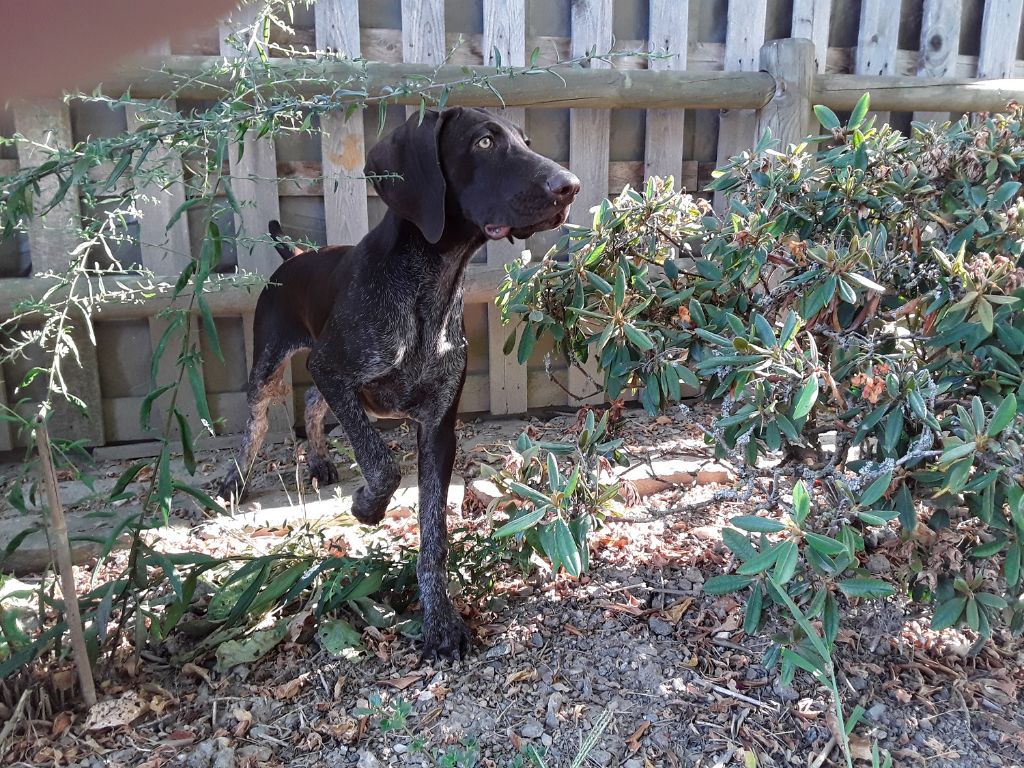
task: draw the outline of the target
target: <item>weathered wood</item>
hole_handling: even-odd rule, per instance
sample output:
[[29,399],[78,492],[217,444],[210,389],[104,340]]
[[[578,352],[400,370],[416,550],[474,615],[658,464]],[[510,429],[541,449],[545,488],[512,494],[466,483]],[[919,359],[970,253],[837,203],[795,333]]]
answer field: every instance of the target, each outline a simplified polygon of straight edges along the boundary
[[[644,175],[673,176],[677,184],[681,183],[684,133],[684,113],[680,110],[655,109],[646,111],[645,164]],[[656,71],[685,70],[687,66],[689,0],[650,0],[650,44],[653,50],[675,54],[672,58],[651,60],[650,68]]]
[[[728,9],[724,68],[726,72],[758,71],[760,48],[764,41],[767,9],[767,0],[748,0],[744,2],[730,2]],[[725,108],[720,115],[717,156],[719,166],[725,165],[732,156],[750,147],[760,137],[755,136],[757,120],[755,112],[739,109],[734,106]],[[715,207],[720,211],[725,201],[720,192],[715,194]]]
[[444,7],[444,0],[402,0],[401,10],[402,18],[402,61],[435,66],[440,65],[444,60],[446,53]]
[[[608,161],[610,150],[610,114],[607,110],[571,109],[570,114],[570,168],[581,181],[581,191],[572,207],[569,219],[571,223],[588,225],[593,221],[590,209],[601,202],[608,187]],[[571,10],[572,56],[580,56],[595,46],[600,51],[610,50],[612,43],[612,0],[573,0]],[[575,395],[590,395],[581,399],[570,396],[569,405],[576,406],[588,403],[601,403],[604,399],[603,394],[591,395],[594,388],[589,379],[598,379],[596,360],[592,357],[584,366],[584,371],[573,365],[568,371],[568,389]],[[592,61],[591,71],[600,70],[609,66],[606,62]]]
[[[243,152],[241,158],[234,150],[230,154],[231,181],[236,198],[242,203],[241,212],[235,215],[236,233],[242,237],[236,240],[238,266],[268,277],[280,264],[280,257],[273,248],[266,233],[269,220],[280,220],[280,210],[276,179],[276,150],[273,138],[257,139],[253,131],[248,131],[243,140]],[[221,54],[227,57],[243,55],[229,44],[226,39],[231,33],[252,23],[256,10],[255,6],[242,6],[233,18],[221,24]],[[284,418],[279,409],[270,409],[269,432],[277,435],[290,433],[296,423],[292,398],[286,398]],[[247,369],[251,369],[254,361],[251,329],[254,317],[248,313],[243,319]],[[286,369],[284,378],[286,385],[291,386],[291,371]],[[230,424],[232,431],[240,430],[243,424]]]
[[[71,335],[78,350],[80,366],[76,365],[74,357],[65,357],[62,369],[66,387],[86,404],[86,413],[82,412],[58,396],[54,395],[54,412],[48,423],[53,435],[63,438],[83,439],[92,444],[102,444],[105,440],[102,415],[102,398],[98,368],[97,352],[80,316],[69,317],[73,330]],[[79,245],[77,234],[81,226],[78,186],[73,184],[66,192],[64,199],[43,216],[36,217],[30,222],[28,234],[33,272],[51,271],[65,274],[71,261],[71,254]],[[15,128],[26,140],[17,143],[19,164],[22,169],[38,165],[49,159],[46,147],[71,147],[73,143],[69,109],[63,101],[56,99],[17,104],[13,109]],[[58,188],[57,178],[47,178],[40,182],[39,200],[49,200]],[[41,398],[47,394],[34,386]]]
[[[333,244],[357,243],[368,232],[367,185],[362,176],[365,158],[365,146],[361,111],[356,111],[348,121],[340,112],[321,117],[322,139],[323,175],[328,178],[323,188],[327,242]],[[315,6],[316,46],[318,50],[329,49],[350,58],[357,58],[361,55],[359,29],[358,0],[320,0]]]
[[[532,108],[723,108],[758,109],[767,102],[774,90],[773,80],[762,72],[739,72],[627,70],[596,68],[559,68],[556,74],[541,73],[536,75],[491,79],[501,99],[485,88],[470,87],[452,92],[448,104],[486,107],[525,106]],[[159,60],[144,60],[142,67],[105,80],[100,89],[105,95],[120,96],[130,89],[136,98],[156,98],[176,88],[179,98],[207,98],[231,86],[229,75],[203,74],[218,61],[212,57],[174,56]],[[363,76],[364,67],[343,61],[310,62],[270,60],[276,79],[292,79],[295,94],[307,96],[321,95]],[[494,68],[470,67],[469,75],[461,66],[443,65],[436,69],[417,64],[366,63],[364,80],[360,84],[372,98],[408,78],[432,76],[437,84],[464,83],[476,76],[494,76]],[[395,103],[419,105],[418,96],[395,97]]]
[[[445,47],[444,0],[402,0],[401,12],[402,38],[402,62],[424,65],[439,66],[444,60],[446,51]],[[417,113],[419,103],[418,99],[415,106],[409,106],[406,111],[408,117]]]
[[[856,75],[881,75],[888,76],[894,74],[895,62],[898,45],[899,17],[899,9],[894,7],[891,0],[863,0],[854,69]],[[871,111],[879,125],[889,121],[889,113],[876,110]]]
[[791,37],[809,39],[814,45],[817,71],[822,73],[826,71],[828,52],[829,34],[832,5],[832,0],[794,0],[791,33]]
[[[172,275],[180,272],[192,261],[188,216],[181,216],[168,228],[170,217],[185,202],[186,192],[182,174],[182,163],[179,153],[159,145],[149,154],[151,167],[162,165],[174,180],[168,184],[153,180],[136,185],[135,204],[140,213],[139,222],[140,251],[143,266],[154,273]],[[178,379],[177,353],[184,336],[183,329],[172,331],[153,386],[173,385]],[[174,100],[160,104],[154,102],[148,105],[127,105],[125,109],[128,130],[136,130],[139,125],[160,118],[153,110],[158,109],[171,114],[177,109]],[[126,414],[111,414],[107,398],[104,407],[108,432],[117,433],[123,429],[129,432],[140,429],[138,408]],[[177,393],[177,406],[192,424],[199,424],[198,413],[192,387],[185,385]],[[170,322],[164,318],[153,316],[148,318],[151,344],[155,351]],[[164,407],[167,401],[166,396],[155,403],[152,424],[163,424],[166,417]],[[154,55],[170,55],[170,43],[165,40],[149,50]],[[149,360],[139,358],[137,365],[148,368]],[[193,318],[192,334],[198,330]],[[201,363],[198,371],[202,377]]]
[[983,15],[979,55],[977,69],[977,77],[987,79],[995,79],[1020,76],[1015,66],[1024,0],[986,0]]
[[[279,193],[281,197],[320,197],[323,193],[322,167],[320,161],[279,161],[277,167]],[[618,194],[627,182],[635,188],[642,183],[645,176],[645,163],[641,161],[613,161],[608,164],[608,194],[613,195]],[[677,187],[696,192],[712,180],[711,174],[715,169],[715,163],[686,160],[681,163],[681,174],[677,181]],[[368,186],[367,195],[372,198],[378,195],[372,186]]]
[[[493,302],[488,302],[487,317],[489,410],[493,414],[524,413],[527,409],[527,370],[525,365],[519,363],[514,355],[505,355],[503,350],[504,342],[509,330],[501,324],[500,312]],[[493,51],[497,51],[503,65],[524,66],[526,62],[525,49],[526,9],[524,0],[483,0],[483,47],[487,57],[484,63],[495,64]],[[519,257],[522,250],[530,246],[526,243],[510,243],[504,241],[490,242],[486,246],[487,266],[498,267]],[[511,108],[503,111],[507,118],[518,125],[525,126],[525,108]]]
[[836,110],[851,110],[864,91],[870,93],[871,105],[883,110],[913,111],[918,110],[963,112],[1004,110],[1010,101],[1020,102],[1024,97],[1024,79],[981,81],[973,79],[908,77],[903,76],[885,77],[846,75],[819,75],[815,81],[814,103],[823,103]]
[[807,39],[791,39],[769,41],[763,46],[760,55],[760,67],[775,77],[778,84],[775,98],[758,112],[757,134],[762,136],[767,129],[784,146],[799,143],[810,133],[812,122],[812,98],[815,76],[814,44]]
[[[947,77],[955,65],[958,52],[961,26],[962,8],[962,0],[924,0],[921,29],[921,57],[917,75],[929,77]],[[942,122],[949,119],[949,113],[938,111],[916,111],[912,119],[923,122],[934,121]]]

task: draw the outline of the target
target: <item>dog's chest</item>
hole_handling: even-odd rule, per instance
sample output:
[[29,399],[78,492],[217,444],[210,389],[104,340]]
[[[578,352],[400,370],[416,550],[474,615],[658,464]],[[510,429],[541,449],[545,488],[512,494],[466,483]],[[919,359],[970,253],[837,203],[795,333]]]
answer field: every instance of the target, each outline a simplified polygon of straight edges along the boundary
[[462,303],[460,299],[446,309],[439,310],[435,307],[411,313],[401,332],[395,336],[393,348],[389,350],[391,366],[387,373],[365,384],[360,392],[366,411],[380,417],[407,416],[428,422],[445,414],[457,395],[467,360],[467,345],[464,335]]

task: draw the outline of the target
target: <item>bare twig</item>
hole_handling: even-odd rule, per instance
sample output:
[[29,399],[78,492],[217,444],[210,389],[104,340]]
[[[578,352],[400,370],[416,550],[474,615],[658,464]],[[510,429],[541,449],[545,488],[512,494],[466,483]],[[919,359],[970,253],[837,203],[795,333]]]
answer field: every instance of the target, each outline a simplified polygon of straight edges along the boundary
[[91,708],[97,701],[91,665],[80,615],[66,521],[60,501],[56,473],[53,466],[49,436],[44,419],[37,416],[35,427],[35,433],[43,478],[46,489],[48,512],[46,519],[51,552],[57,563],[61,584],[61,589],[74,658],[86,706]]
[[0,759],[6,754],[7,748],[7,741],[11,736],[21,722],[28,699],[32,690],[31,688],[26,688],[23,692],[11,716],[0,731]]

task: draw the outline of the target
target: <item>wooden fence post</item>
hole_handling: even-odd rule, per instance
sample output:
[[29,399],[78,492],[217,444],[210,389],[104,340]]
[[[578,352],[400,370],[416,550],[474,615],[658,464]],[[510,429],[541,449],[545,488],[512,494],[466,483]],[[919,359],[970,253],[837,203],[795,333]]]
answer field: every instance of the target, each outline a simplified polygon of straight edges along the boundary
[[[504,342],[509,330],[501,325],[501,313],[492,300],[487,307],[488,346],[489,409],[491,414],[525,413],[528,407],[527,390],[527,366],[519,363],[514,355],[505,355],[503,351]],[[498,52],[503,65],[526,66],[526,5],[524,0],[483,0],[483,52],[485,63],[493,64],[494,50]],[[510,244],[503,241],[491,241],[486,246],[487,265],[497,267],[513,261],[528,244]],[[526,108],[510,108],[502,111],[509,120],[525,128]]]
[[[954,73],[959,49],[962,9],[961,0],[924,0],[920,42],[921,48],[920,62],[917,69],[917,75],[927,77],[946,77]],[[913,119],[922,122],[935,121],[944,122],[950,118],[950,112],[919,111],[913,113]],[[957,120],[960,115],[953,115]]]
[[[590,209],[608,196],[609,186],[608,174],[610,150],[610,111],[605,109],[570,109],[570,169],[581,180],[581,191],[570,210],[570,223],[589,226],[593,220]],[[571,56],[582,56],[595,45],[600,53],[609,50],[612,43],[612,0],[574,0],[571,4]],[[601,381],[596,359],[592,356],[581,369],[571,365],[568,371],[569,406],[604,403],[604,392],[594,394],[595,386],[592,380]],[[610,67],[608,63],[594,59],[589,65],[596,69]]]
[[773,76],[776,80],[775,96],[768,104],[757,112],[757,138],[763,135],[766,130],[770,130],[773,137],[781,142],[783,146],[798,143],[807,136],[811,129],[812,99],[816,71],[814,43],[806,39],[790,39],[772,40],[761,47],[760,54],[760,68]]
[[[86,408],[84,414],[58,396],[53,401],[54,412],[49,423],[55,436],[70,439],[85,439],[90,445],[103,445],[105,441],[104,415],[97,352],[84,325],[87,321],[73,311],[70,318],[73,328],[71,335],[78,350],[81,366],[76,365],[72,356],[66,356],[62,371],[68,389],[85,403]],[[64,199],[44,216],[34,218],[29,225],[29,243],[33,272],[52,271],[60,275],[67,270],[71,259],[70,254],[79,244],[78,232],[81,226],[79,192],[76,184],[67,189]],[[58,98],[18,104],[14,109],[15,129],[27,140],[18,144],[19,166],[23,169],[41,164],[50,158],[42,147],[73,146],[69,106]],[[41,181],[42,192],[38,200],[47,200],[56,190],[58,183],[56,177]],[[46,397],[48,393],[40,392],[40,398]]]
[[[229,168],[236,198],[245,202],[235,217],[236,233],[255,240],[247,249],[236,238],[236,253],[239,266],[268,278],[280,264],[280,258],[266,236],[269,220],[280,220],[280,203],[278,195],[276,146],[272,137],[257,139],[254,130],[249,130],[243,138],[244,152],[240,158],[235,150],[229,153]],[[242,6],[229,20],[222,22],[219,28],[221,54],[227,58],[257,54],[238,51],[227,42],[226,37],[254,22],[257,9],[253,6]],[[293,433],[295,422],[294,399],[290,396],[285,398],[282,408],[271,407],[268,413],[270,433],[274,435],[289,435]],[[251,369],[254,353],[253,314],[246,314],[242,319],[247,368]],[[290,390],[292,382],[291,367],[285,366],[284,380]],[[235,424],[229,431],[239,431]]]

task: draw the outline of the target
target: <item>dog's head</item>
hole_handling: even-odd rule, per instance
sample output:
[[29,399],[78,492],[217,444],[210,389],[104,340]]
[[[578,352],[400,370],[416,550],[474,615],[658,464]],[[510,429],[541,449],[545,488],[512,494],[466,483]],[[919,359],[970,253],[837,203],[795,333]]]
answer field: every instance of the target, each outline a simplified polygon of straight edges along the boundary
[[523,132],[509,121],[481,109],[459,107],[425,113],[421,122],[417,114],[369,151],[366,175],[400,174],[402,179],[378,179],[373,182],[383,201],[400,216],[414,223],[430,243],[439,242],[447,224],[477,228],[487,239],[524,238],[541,231],[556,228],[565,222],[569,208],[581,188],[578,178],[563,167],[531,150]]

